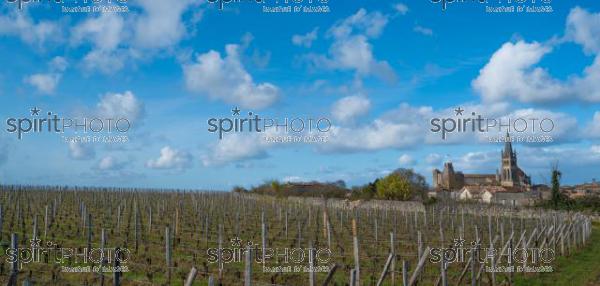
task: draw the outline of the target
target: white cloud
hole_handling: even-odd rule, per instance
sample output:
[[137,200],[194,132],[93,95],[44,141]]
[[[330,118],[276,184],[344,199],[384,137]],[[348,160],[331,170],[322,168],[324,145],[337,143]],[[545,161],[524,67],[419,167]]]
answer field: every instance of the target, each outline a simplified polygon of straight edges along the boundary
[[439,165],[441,162],[443,158],[440,154],[435,153],[431,153],[426,156],[425,160],[428,164],[433,165]]
[[279,87],[267,82],[261,83],[255,83],[252,77],[245,69],[240,61],[239,46],[231,44],[226,46],[226,56],[223,58],[220,53],[213,50],[203,54],[197,55],[196,62],[184,64],[183,69],[187,88],[191,91],[206,94],[209,98],[220,100],[246,108],[264,108],[269,106],[275,102],[279,95]]
[[398,3],[394,5],[393,6],[393,7],[399,14],[404,15],[409,11],[409,10],[408,6],[402,3]]
[[92,146],[93,145],[88,144],[75,142],[71,141],[68,145],[69,151],[69,155],[72,159],[81,160],[86,160],[93,159],[95,156],[95,152]]
[[67,69],[68,65],[68,61],[65,58],[60,56],[56,56],[50,61],[49,66],[51,71],[59,72],[63,72]]
[[70,40],[72,44],[79,45],[85,42],[90,42],[93,46],[95,50],[98,49],[105,51],[111,51],[117,49],[126,36],[125,25],[125,21],[118,13],[101,13],[96,17],[90,17],[80,23],[71,29]]
[[80,23],[71,29],[70,41],[72,45],[78,46],[84,43],[91,43],[92,49],[83,57],[83,67],[88,71],[98,71],[105,74],[110,74],[116,72],[124,67],[127,55],[127,51],[119,48],[125,40],[129,37],[131,32],[127,29],[128,25],[123,18],[123,17],[116,13],[101,13],[96,17],[90,17]]
[[[73,46],[79,46],[88,42],[92,47],[83,59],[82,65],[84,69],[91,72],[96,71],[106,74],[111,74],[120,70],[129,62],[133,62],[138,59],[143,57],[147,58],[159,53],[153,52],[172,48],[182,40],[187,33],[186,25],[183,20],[183,14],[199,1],[193,0],[185,0],[173,2],[141,0],[135,3],[140,6],[140,10],[131,11],[127,18],[117,13],[101,13],[97,16],[93,15],[78,23],[70,30],[70,41]],[[194,23],[200,19],[194,15],[190,21]]]
[[348,96],[341,99],[335,102],[332,108],[332,114],[334,118],[342,122],[350,121],[358,117],[366,114],[370,108],[371,104],[368,98],[358,95],[353,96]]
[[402,166],[413,166],[416,162],[411,156],[407,154],[402,154],[398,159],[398,163]]
[[292,38],[292,43],[295,45],[299,46],[303,46],[307,48],[310,48],[313,42],[317,39],[318,35],[318,27],[316,27],[310,32],[306,34],[302,35],[293,35]]
[[380,13],[381,12],[367,12],[365,9],[361,8],[354,14],[334,25],[329,31],[334,37],[339,39],[348,37],[352,34],[357,33],[364,34],[367,36],[372,38],[380,36],[384,28],[388,22],[388,16]]
[[97,71],[104,74],[111,74],[122,69],[125,65],[125,61],[127,60],[126,51],[121,50],[115,51],[93,50],[84,56],[83,61],[83,68],[87,71]]
[[362,151],[386,149],[391,148],[398,149],[409,148],[423,142],[424,136],[428,130],[425,124],[427,121],[423,120],[425,114],[431,113],[431,108],[414,108],[406,104],[402,104],[399,108],[395,109],[372,121],[371,123],[356,127],[348,127],[332,126],[331,130],[328,134],[329,138],[328,142],[321,147],[327,151],[334,152]]
[[[560,112],[555,112],[547,110],[530,108],[516,110],[503,118],[511,118],[514,120],[519,118],[523,118],[527,119],[536,118],[539,120],[546,118],[551,120],[546,120],[542,123],[538,121],[534,124],[530,122],[526,125],[529,127],[527,132],[520,132],[522,133],[513,132],[513,134],[522,136],[529,135],[547,135],[551,136],[555,142],[560,142],[577,141],[579,138],[578,130],[579,131],[577,119],[568,114]],[[525,126],[521,120],[519,123],[514,123],[515,128],[521,128]],[[551,126],[553,126],[552,131],[548,132],[541,131],[539,128],[540,126],[546,130]],[[535,130],[532,129],[534,126]]]
[[596,111],[598,112],[595,112],[591,122],[590,121],[584,131],[586,133],[582,136],[589,138],[600,138],[600,111]]
[[24,79],[25,82],[33,86],[41,93],[46,94],[50,94],[54,93],[55,89],[58,84],[60,80],[61,76],[60,74],[52,73],[40,73],[34,74],[29,76]]
[[35,22],[26,11],[16,11],[16,10],[7,15],[0,15],[0,35],[18,36],[23,42],[39,47],[43,47],[46,43],[54,43],[62,41],[62,29],[60,23],[46,20],[39,21]]
[[394,81],[396,77],[395,73],[386,61],[377,60],[373,54],[373,48],[371,44],[368,40],[380,36],[388,22],[388,16],[377,12],[372,12],[368,13],[365,9],[359,9],[356,13],[343,20],[339,21],[329,29],[327,35],[333,39],[333,42],[329,49],[329,55],[308,54],[305,57],[314,67],[319,68],[355,71],[357,76],[375,75],[389,81]]
[[600,55],[597,55],[591,65],[585,68],[582,77],[572,77],[572,83],[574,91],[579,97],[585,101],[594,102],[600,102]]
[[160,150],[160,154],[159,158],[155,159],[147,160],[146,167],[154,169],[185,169],[190,167],[192,163],[192,156],[187,152],[174,149],[169,146],[165,146]]
[[521,40],[514,43],[509,42],[502,45],[492,56],[487,64],[480,70],[480,74],[472,83],[473,88],[480,93],[485,102],[506,101],[512,99],[527,103],[538,102],[549,102],[570,99],[576,99],[588,102],[600,102],[600,13],[591,13],[581,8],[577,7],[572,9],[567,19],[566,28],[564,39],[572,41],[582,46],[585,53],[595,55],[593,63],[585,68],[582,73],[569,76],[566,80],[559,80],[551,76],[548,70],[539,66],[541,58],[552,51],[550,44],[559,44],[563,41],[550,41],[547,45],[534,42],[529,43]]
[[[598,145],[592,145],[588,147],[574,146],[570,146],[539,148],[533,148],[523,147],[519,149],[520,151],[519,155],[520,163],[535,168],[545,168],[549,169],[552,164],[556,162],[559,164],[559,169],[563,170],[563,175],[569,175],[569,170],[576,170],[582,166],[586,166],[595,165],[600,167],[600,152],[598,152]],[[593,173],[594,169],[592,168],[585,168],[583,172]]]
[[218,166],[233,162],[251,159],[263,158],[267,156],[266,150],[268,145],[261,136],[257,135],[241,134],[231,134],[233,135],[228,135],[211,147],[205,155],[202,160],[204,166]]
[[493,151],[479,151],[469,152],[461,156],[458,161],[454,161],[453,164],[457,169],[467,173],[472,172],[476,172],[495,173],[496,169],[500,166],[501,160],[500,152],[501,148],[498,144],[498,149]]
[[583,46],[584,50],[587,54],[598,54],[600,51],[600,13],[591,13],[586,10],[579,7],[574,7],[570,12],[567,18],[565,37]]
[[433,34],[433,30],[429,28],[424,27],[419,25],[417,25],[413,28],[413,32],[414,31],[418,33],[422,34],[426,36],[432,36]]
[[332,127],[330,133],[330,141],[324,147],[325,149],[333,152],[374,150],[390,148],[407,148],[416,144],[420,141],[420,136],[412,136],[413,132],[411,132],[413,126],[409,124],[391,122],[378,119],[370,124],[358,128]]
[[552,48],[536,42],[530,43],[519,41],[515,43],[506,43],[492,55],[489,61],[480,71],[479,75],[472,83],[474,89],[480,93],[484,101],[490,102],[507,100],[513,98],[523,102],[533,102],[552,101],[564,98],[569,92],[561,83],[551,77],[545,69],[536,66],[544,55],[550,52]]
[[[552,144],[577,141],[581,138],[576,118],[565,113],[533,108],[510,110],[508,105],[503,103],[485,104],[458,104],[465,112],[462,118],[477,118],[469,114],[473,112],[485,119],[494,119],[498,122],[502,123],[503,127],[490,127],[488,132],[458,132],[455,128],[454,132],[446,134],[447,138],[443,141],[441,132],[436,133],[431,131],[433,127],[430,122],[433,118],[456,118],[454,107],[439,110],[435,110],[429,106],[413,106],[403,103],[397,108],[389,110],[369,123],[353,126],[344,126],[334,125],[328,135],[329,141],[319,147],[325,151],[337,152],[369,151],[387,149],[409,149],[425,144],[433,145],[446,144],[477,144],[488,143],[491,138],[503,138],[507,130],[507,125],[510,119],[511,124],[510,131],[511,135],[523,137],[532,136],[551,136],[553,141],[547,144]],[[542,124],[545,130],[553,129],[549,132],[542,132],[539,126],[542,119],[547,119]],[[527,121],[527,129],[524,129],[523,120]],[[487,123],[484,119],[483,128],[485,129]],[[514,128],[520,130],[515,132]]]
[[97,110],[98,114],[107,118],[119,118],[123,117],[128,119],[131,122],[135,121],[143,117],[145,113],[145,108],[143,103],[130,91],[126,91],[123,93],[108,93],[101,97],[99,102],[97,104]]
[[173,1],[140,0],[138,3],[142,8],[143,12],[138,18],[135,24],[135,37],[134,41],[136,46],[143,48],[163,48],[172,46],[178,43],[186,34],[186,27],[182,20],[182,16],[196,1],[189,0]]
[[56,88],[59,83],[62,76],[62,72],[66,71],[68,64],[65,58],[58,56],[52,59],[48,64],[50,72],[46,73],[38,73],[28,76],[24,78],[24,82],[29,84],[36,88],[40,93],[45,94],[53,94]]
[[119,170],[123,168],[126,164],[126,162],[124,161],[120,161],[116,158],[112,156],[105,156],[98,162],[96,168],[101,171],[106,171]]

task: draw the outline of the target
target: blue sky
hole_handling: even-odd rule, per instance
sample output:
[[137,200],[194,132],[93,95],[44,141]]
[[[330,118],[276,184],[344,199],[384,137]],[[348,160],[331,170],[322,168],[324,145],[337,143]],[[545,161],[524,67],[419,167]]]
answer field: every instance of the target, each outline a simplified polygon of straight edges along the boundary
[[[362,184],[399,167],[413,168],[430,180],[432,168],[441,168],[444,161],[452,161],[460,171],[492,173],[498,168],[501,144],[486,143],[488,137],[503,134],[452,134],[447,141],[430,131],[430,118],[457,118],[454,109],[460,107],[488,118],[549,118],[555,123],[551,143],[515,143],[521,167],[538,183],[546,183],[551,165],[557,161],[567,184],[600,179],[600,8],[596,1],[551,1],[552,13],[485,13],[485,5],[469,1],[451,4],[446,11],[431,1],[328,1],[329,13],[262,13],[262,6],[276,6],[275,1],[231,3],[222,10],[204,0],[166,1],[129,1],[127,13],[62,13],[61,5],[44,2],[27,4],[22,11],[4,0],[0,9],[0,109],[2,129],[0,136],[0,183],[211,189],[227,190],[235,185],[252,186],[269,179],[290,180],[344,180],[350,185]],[[80,144],[62,142],[60,133],[27,134],[21,141],[7,131],[6,118],[33,118],[29,110],[34,107],[66,117],[120,116],[133,121],[127,143],[115,144],[98,143]],[[207,119],[231,117],[231,109],[235,107],[271,118],[328,117],[333,124],[326,143],[268,143],[257,133],[229,134],[222,140],[208,131]],[[487,6],[502,6],[492,0]],[[66,0],[64,6],[76,6]]]

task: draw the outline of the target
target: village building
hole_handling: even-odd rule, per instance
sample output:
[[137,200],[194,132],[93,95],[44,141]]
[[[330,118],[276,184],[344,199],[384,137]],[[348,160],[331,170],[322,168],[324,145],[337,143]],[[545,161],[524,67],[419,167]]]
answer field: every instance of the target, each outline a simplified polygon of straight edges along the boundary
[[500,186],[509,188],[520,191],[529,191],[531,186],[531,178],[518,166],[517,159],[517,153],[512,147],[511,138],[507,132],[505,139],[505,144],[501,153],[500,169],[494,174],[465,174],[459,171],[455,171],[451,162],[446,162],[442,171],[435,169],[433,171],[433,185],[434,189],[438,190],[455,191],[460,190],[465,186]]
[[444,167],[441,171],[437,169],[433,170],[433,187],[436,192],[442,194],[437,197],[449,198],[464,201],[472,201],[484,203],[493,203],[514,206],[519,206],[532,205],[536,200],[541,199],[541,194],[532,192],[531,183],[531,178],[518,166],[517,153],[513,148],[509,134],[507,132],[504,147],[500,153],[500,167],[495,173],[481,174],[466,174],[460,171],[456,171],[451,162],[444,163]]

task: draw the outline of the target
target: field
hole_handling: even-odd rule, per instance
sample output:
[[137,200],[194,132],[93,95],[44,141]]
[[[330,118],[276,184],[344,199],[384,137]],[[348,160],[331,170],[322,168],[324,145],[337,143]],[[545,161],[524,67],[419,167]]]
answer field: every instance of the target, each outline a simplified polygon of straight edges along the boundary
[[[483,285],[509,285],[540,274],[502,271],[495,273],[487,268],[526,266],[537,270],[552,267],[590,242],[592,231],[590,219],[580,214],[537,210],[516,210],[495,206],[471,204],[438,204],[431,206],[408,202],[369,201],[361,203],[338,200],[283,198],[234,193],[98,189],[35,188],[3,186],[0,192],[2,258],[0,264],[0,282],[10,285],[324,285],[378,285],[394,285],[413,284],[426,285],[471,284],[473,280]],[[537,251],[537,260],[518,261],[518,256],[509,256],[507,249],[520,249],[533,254]],[[485,254],[491,243],[500,255],[486,260]],[[104,249],[104,261],[100,255]]]
[[592,225],[594,229],[590,241],[590,245],[584,250],[578,252],[571,256],[564,256],[557,258],[556,264],[557,268],[556,272],[547,275],[539,276],[520,277],[515,281],[515,285],[554,285],[558,286],[581,285],[591,286],[596,285],[600,285],[600,223],[597,222]]

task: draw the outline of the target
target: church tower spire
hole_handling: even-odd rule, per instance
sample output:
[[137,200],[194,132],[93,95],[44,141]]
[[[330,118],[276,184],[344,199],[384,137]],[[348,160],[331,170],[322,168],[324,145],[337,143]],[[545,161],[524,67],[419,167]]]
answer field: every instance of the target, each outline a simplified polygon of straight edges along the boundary
[[518,175],[518,170],[516,154],[512,148],[512,144],[510,136],[507,131],[505,138],[505,143],[504,148],[501,153],[502,160],[501,173],[501,186],[513,187],[519,184],[517,177]]
[[505,144],[503,154],[504,156],[508,156],[512,157],[512,152],[513,154],[511,139],[509,134],[507,130],[507,132],[505,138]]

